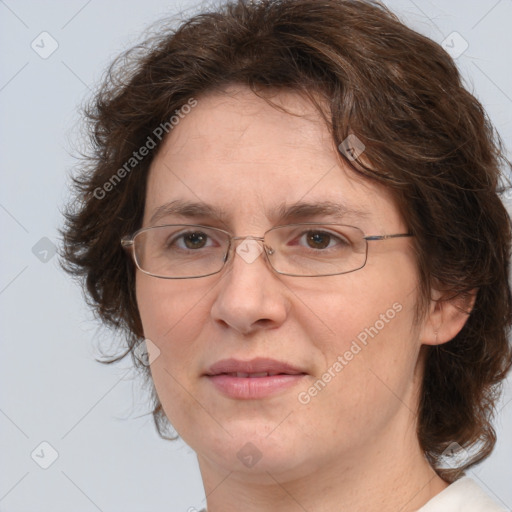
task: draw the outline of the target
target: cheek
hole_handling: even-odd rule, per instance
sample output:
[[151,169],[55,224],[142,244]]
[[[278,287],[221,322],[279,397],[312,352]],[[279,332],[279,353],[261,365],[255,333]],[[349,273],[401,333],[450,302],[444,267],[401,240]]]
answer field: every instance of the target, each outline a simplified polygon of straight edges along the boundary
[[356,340],[364,344],[373,339],[384,338],[394,333],[398,341],[410,338],[417,297],[417,282],[414,273],[404,271],[400,280],[392,271],[386,275],[380,269],[378,273],[369,268],[356,273],[343,275],[332,278],[321,287],[311,290],[295,290],[297,296],[300,300],[296,302],[297,316],[300,320],[303,329],[308,331],[310,340],[323,352],[331,355],[335,351],[338,355],[349,349],[352,341]]
[[195,334],[199,331],[206,320],[206,312],[204,306],[207,297],[204,286],[195,292],[193,283],[189,280],[169,280],[159,279],[139,273],[136,280],[136,292],[137,302],[143,326],[145,337],[150,339],[165,350],[172,344],[176,348],[186,345],[183,339],[184,335],[189,340],[193,339]]
[[173,426],[185,440],[183,433],[187,431],[190,421],[199,421],[199,418],[189,418],[192,410],[190,397],[196,395],[194,384],[198,366],[198,355],[202,350],[196,345],[201,332],[209,318],[205,304],[208,299],[205,289],[195,292],[193,284],[189,281],[168,281],[138,274],[136,284],[137,300],[145,337],[153,342],[158,347],[159,353],[150,366],[151,374],[157,394],[166,414]]
[[[310,408],[325,412],[311,415],[315,419],[342,425],[350,431],[348,424],[364,426],[370,418],[386,419],[400,407],[401,401],[408,402],[414,398],[414,388],[418,383],[415,373],[419,349],[418,332],[414,325],[415,310],[417,298],[417,275],[413,263],[406,258],[390,266],[387,273],[370,266],[358,274],[340,276],[315,296],[311,296],[310,304],[314,304],[315,322],[302,322],[303,328],[308,330],[308,337],[322,355],[323,365],[316,377],[326,384],[318,383],[317,390],[305,388],[304,402],[311,398]],[[325,335],[320,335],[319,325],[324,326]],[[305,309],[301,318],[305,318]]]
[[[142,275],[137,277],[136,290],[138,305],[145,337],[151,340],[158,348],[160,352],[155,362],[151,367],[157,391],[160,391],[162,381],[167,383],[172,376],[183,383],[197,368],[197,361],[198,351],[197,342],[204,327],[209,320],[208,309],[206,305],[208,298],[204,287],[195,292],[193,284],[189,281],[168,281]],[[160,371],[156,372],[159,367]]]

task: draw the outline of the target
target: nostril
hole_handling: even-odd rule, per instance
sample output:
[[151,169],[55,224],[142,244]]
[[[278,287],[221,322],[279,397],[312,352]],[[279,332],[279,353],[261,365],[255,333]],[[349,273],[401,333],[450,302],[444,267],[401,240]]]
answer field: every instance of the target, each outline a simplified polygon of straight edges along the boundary
[[273,322],[271,319],[263,318],[261,319],[260,319],[255,322],[254,321],[254,325],[261,327],[266,327],[264,328],[271,326]]

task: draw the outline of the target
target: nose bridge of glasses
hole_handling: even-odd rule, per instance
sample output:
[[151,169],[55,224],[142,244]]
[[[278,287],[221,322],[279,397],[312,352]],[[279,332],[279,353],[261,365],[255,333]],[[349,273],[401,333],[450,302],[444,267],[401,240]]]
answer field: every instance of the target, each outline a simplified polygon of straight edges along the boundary
[[[225,255],[225,263],[231,254],[234,252],[248,264],[253,263],[263,253],[268,253],[272,248],[265,246],[265,237],[248,235],[246,236],[232,236],[230,239],[230,245],[228,250]],[[232,242],[240,242],[239,244],[235,244]]]
[[[246,236],[232,236],[229,241],[230,249],[234,248],[236,244],[236,252],[239,253],[244,246],[249,247],[258,247],[260,252],[262,248],[265,248],[265,241],[264,237],[252,236],[251,234]],[[241,242],[237,244],[236,242]]]
[[264,237],[260,237],[249,235],[245,236],[232,236],[231,238],[232,242],[234,240],[247,240],[264,241]]
[[250,235],[244,236],[235,236],[231,237],[231,241],[233,240],[243,242],[239,244],[237,249],[244,245],[244,242],[246,242],[246,245],[251,244],[251,240],[257,243],[257,246],[264,250],[268,255],[272,255],[276,250],[270,245],[269,246],[268,233],[264,236],[254,236]]

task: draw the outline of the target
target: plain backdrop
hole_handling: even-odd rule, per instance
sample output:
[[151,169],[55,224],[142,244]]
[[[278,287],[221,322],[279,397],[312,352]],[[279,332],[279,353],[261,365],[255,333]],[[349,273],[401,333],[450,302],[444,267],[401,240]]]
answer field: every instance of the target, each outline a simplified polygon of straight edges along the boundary
[[[1,338],[0,367],[0,511],[79,512],[192,511],[204,504],[204,495],[194,452],[179,441],[172,443],[161,440],[155,432],[141,381],[135,378],[128,361],[114,367],[96,363],[97,345],[113,337],[101,331],[84,303],[79,289],[61,269],[54,253],[62,220],[60,212],[68,199],[69,174],[76,163],[72,156],[78,146],[79,108],[115,55],[140,40],[143,29],[162,17],[184,11],[186,17],[197,3],[156,0],[64,1],[0,0],[0,37],[2,50],[0,80],[1,169],[0,214],[2,233],[0,276]],[[510,151],[512,131],[512,30],[512,2],[508,0],[394,0],[386,2],[406,23],[438,42],[447,40],[469,88],[481,100]],[[512,506],[512,391],[509,379],[498,407],[497,428],[499,440],[493,455],[473,472],[475,478],[509,510]]]

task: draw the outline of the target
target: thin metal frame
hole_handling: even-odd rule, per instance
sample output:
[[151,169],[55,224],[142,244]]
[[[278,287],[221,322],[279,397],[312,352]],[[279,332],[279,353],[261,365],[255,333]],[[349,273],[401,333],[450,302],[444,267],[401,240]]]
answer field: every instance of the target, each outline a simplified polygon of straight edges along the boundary
[[[358,227],[346,224],[330,223],[317,223],[311,222],[307,223],[297,223],[274,226],[265,232],[262,237],[252,236],[253,235],[241,236],[233,235],[228,231],[218,228],[210,226],[190,224],[169,224],[142,228],[136,231],[131,235],[120,238],[122,247],[130,253],[135,264],[140,271],[150,276],[162,279],[192,279],[206,277],[220,273],[224,268],[230,257],[233,240],[251,240],[260,241],[263,247],[266,259],[272,270],[277,274],[295,277],[323,277],[347,274],[361,269],[366,265],[368,257],[368,243],[365,244],[365,255],[363,264],[359,267],[348,271],[325,274],[316,274],[310,275],[285,273],[275,269],[269,257],[274,251],[265,244],[265,236],[270,232],[274,230],[286,227],[305,226],[326,226],[348,227],[360,231],[363,235],[362,239],[366,241],[379,241],[404,237],[414,237],[413,233],[404,233],[380,235],[365,235],[363,231]],[[136,236],[142,232],[146,232],[153,229],[172,226],[181,227],[199,228],[217,231],[227,235],[228,239],[228,245],[221,268],[214,272],[197,276],[184,276],[174,277],[162,276],[143,270],[140,266],[136,256],[134,248]]]

